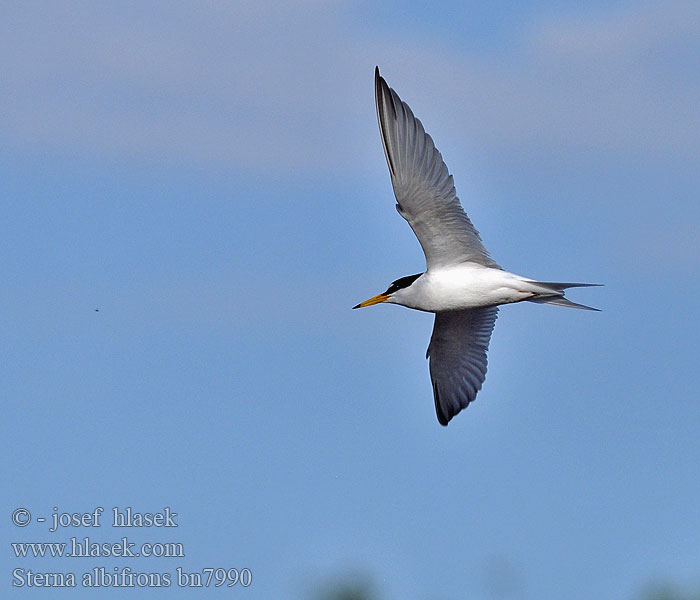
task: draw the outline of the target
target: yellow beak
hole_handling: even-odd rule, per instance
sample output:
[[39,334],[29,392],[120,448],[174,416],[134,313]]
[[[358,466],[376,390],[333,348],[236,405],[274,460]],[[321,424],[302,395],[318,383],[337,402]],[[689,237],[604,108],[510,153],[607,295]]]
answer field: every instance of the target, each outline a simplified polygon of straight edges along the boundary
[[384,294],[380,294],[363,302],[353,307],[353,309],[365,307],[381,303],[389,299],[389,295]]

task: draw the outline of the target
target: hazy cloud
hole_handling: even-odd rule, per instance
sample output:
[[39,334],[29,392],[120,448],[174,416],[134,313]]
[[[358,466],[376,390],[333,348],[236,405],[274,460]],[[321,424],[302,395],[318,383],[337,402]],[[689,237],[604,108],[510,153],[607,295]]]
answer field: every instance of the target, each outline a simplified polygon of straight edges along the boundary
[[[413,104],[438,107],[474,146],[497,150],[507,148],[534,152],[589,151],[649,157],[698,158],[700,121],[697,110],[700,80],[695,60],[700,43],[700,10],[696,4],[684,2],[645,7],[549,16],[528,24],[516,49],[505,59],[461,53],[439,43],[427,48],[425,41],[380,41],[344,24],[339,3],[211,2],[188,4],[148,2],[129,7],[75,1],[66,3],[21,3],[5,13],[0,30],[1,66],[0,132],[9,148],[138,157],[155,160],[234,164],[241,168],[275,170],[321,168],[328,170],[356,164],[364,143],[363,132],[374,132],[371,92],[373,64],[385,65],[387,76]],[[418,81],[412,90],[405,84]]]

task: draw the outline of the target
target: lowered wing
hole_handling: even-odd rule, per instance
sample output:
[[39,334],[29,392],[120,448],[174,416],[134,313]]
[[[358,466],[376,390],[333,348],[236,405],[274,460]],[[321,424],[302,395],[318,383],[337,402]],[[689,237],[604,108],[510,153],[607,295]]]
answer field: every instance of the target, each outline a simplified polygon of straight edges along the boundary
[[487,350],[498,312],[498,307],[486,307],[474,309],[436,313],[433,332],[427,353],[438,421],[443,425],[447,425],[451,418],[465,408],[474,400],[484,381],[487,369]]

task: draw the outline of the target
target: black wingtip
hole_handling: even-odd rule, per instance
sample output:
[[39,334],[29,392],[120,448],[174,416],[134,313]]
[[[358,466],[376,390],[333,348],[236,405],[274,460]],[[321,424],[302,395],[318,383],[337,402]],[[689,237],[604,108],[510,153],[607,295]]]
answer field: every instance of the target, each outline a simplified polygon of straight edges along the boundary
[[379,98],[380,91],[383,86],[389,87],[385,80],[381,75],[377,65],[375,68],[375,93]]
[[451,419],[452,415],[446,415],[442,409],[439,399],[439,393],[437,383],[433,383],[433,387],[435,408],[436,410],[437,419],[440,425],[446,427]]

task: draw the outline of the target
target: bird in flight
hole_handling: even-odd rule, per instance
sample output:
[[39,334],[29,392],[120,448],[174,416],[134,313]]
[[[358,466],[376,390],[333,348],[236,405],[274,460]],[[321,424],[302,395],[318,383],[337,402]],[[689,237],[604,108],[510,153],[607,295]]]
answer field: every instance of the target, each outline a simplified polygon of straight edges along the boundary
[[456,194],[453,179],[432,140],[410,108],[382,78],[377,67],[375,71],[375,99],[381,137],[397,203],[397,211],[410,225],[422,247],[426,260],[427,272],[400,278],[390,284],[386,291],[353,307],[360,308],[386,302],[418,310],[435,313],[434,329],[427,351],[437,419],[444,427],[457,414],[474,400],[484,381],[487,369],[487,350],[500,305],[524,301],[590,310],[596,309],[569,301],[563,294],[566,288],[594,286],[598,284],[541,282],[505,271],[489,256],[476,229],[463,209]]

